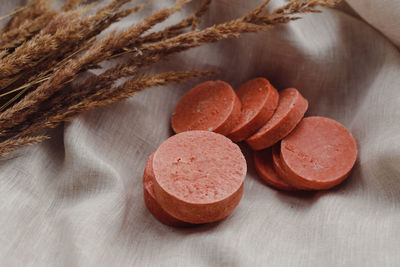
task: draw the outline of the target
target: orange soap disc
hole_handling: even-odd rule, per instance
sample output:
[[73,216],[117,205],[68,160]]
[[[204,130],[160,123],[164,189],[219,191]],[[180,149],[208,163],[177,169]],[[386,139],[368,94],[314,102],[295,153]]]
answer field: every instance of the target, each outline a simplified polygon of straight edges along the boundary
[[309,188],[317,190],[330,188],[342,182],[350,173],[356,161],[357,155],[357,149],[355,140],[349,131],[342,125],[334,120],[323,117],[309,117],[303,119],[292,133],[281,141],[281,157],[282,167],[288,175],[286,177],[290,180],[290,184]]
[[308,107],[308,101],[294,88],[289,88],[279,92],[279,103],[277,108],[271,119],[260,129],[253,135],[249,137],[246,141],[253,150],[260,150],[269,147],[278,142],[293,130],[303,117]]
[[271,85],[267,79],[263,78],[256,78],[246,82],[235,91],[241,102],[241,114],[239,122],[228,136],[233,142],[240,142],[256,132],[261,127],[270,119],[278,105],[279,95],[276,89]]
[[228,83],[221,81],[208,81],[197,85],[184,95],[177,104],[172,115],[171,123],[173,130],[177,133],[193,130],[200,130],[211,131],[225,135],[226,135],[232,131],[239,121],[241,109],[241,103],[233,89]]
[[277,189],[287,191],[292,191],[296,189],[294,188],[281,179],[277,173],[274,169],[272,159],[272,154],[271,149],[264,149],[266,150],[254,151],[254,158],[255,168],[259,176],[269,185]]
[[154,155],[153,166],[155,176],[154,190],[156,198],[164,210],[176,218],[183,221],[196,224],[214,222],[222,219],[230,214],[238,204],[242,196],[243,186],[247,168],[245,159],[239,147],[229,139],[222,135],[206,131],[188,131],[173,136],[166,140],[157,150]]
[[272,148],[272,155],[273,167],[279,177],[284,183],[289,185],[294,190],[309,190],[309,189],[304,187],[300,187],[290,184],[290,180],[287,177],[288,174],[286,174],[282,166],[282,165],[280,157],[280,143],[276,143]]
[[181,221],[175,218],[162,209],[162,208],[159,204],[155,198],[153,184],[154,178],[154,174],[152,166],[153,162],[154,152],[149,158],[146,165],[143,176],[143,180],[144,198],[145,204],[148,209],[156,219],[157,219],[162,223],[169,226],[178,227],[187,227],[193,225],[188,223]]

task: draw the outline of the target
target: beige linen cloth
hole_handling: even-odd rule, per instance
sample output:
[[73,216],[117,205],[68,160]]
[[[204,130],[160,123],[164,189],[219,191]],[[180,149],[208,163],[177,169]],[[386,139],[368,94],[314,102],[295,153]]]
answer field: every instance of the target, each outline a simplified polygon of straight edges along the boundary
[[[241,38],[205,46],[174,57],[160,69],[221,69],[223,74],[215,78],[224,80],[236,87],[250,78],[261,76],[266,77],[279,89],[297,87],[311,103],[308,115],[321,115],[333,118],[344,124],[354,135],[357,140],[359,151],[358,161],[349,179],[334,190],[298,196],[278,192],[265,185],[255,174],[249,149],[242,145],[249,167],[242,201],[233,214],[221,222],[190,229],[176,229],[162,225],[147,211],[143,201],[142,174],[148,156],[171,134],[169,123],[171,113],[179,98],[195,84],[203,80],[199,79],[179,85],[149,89],[124,102],[105,108],[86,113],[75,120],[50,132],[52,139],[41,144],[22,149],[0,161],[0,266],[243,266],[400,266],[400,53],[394,44],[399,44],[400,24],[400,6],[398,0],[373,1],[348,0],[359,16],[352,16],[340,10],[326,10],[321,14],[305,15],[303,19],[264,33],[246,35]],[[204,24],[209,25],[242,15],[257,5],[261,1],[215,0],[205,18]],[[0,11],[4,14],[19,3],[13,0],[2,0]],[[172,1],[155,1],[143,14],[172,3]],[[121,28],[137,21],[142,15],[136,15],[120,23]],[[183,12],[173,17],[168,23],[176,21],[191,11],[188,7]],[[273,0],[272,7],[279,4]]]

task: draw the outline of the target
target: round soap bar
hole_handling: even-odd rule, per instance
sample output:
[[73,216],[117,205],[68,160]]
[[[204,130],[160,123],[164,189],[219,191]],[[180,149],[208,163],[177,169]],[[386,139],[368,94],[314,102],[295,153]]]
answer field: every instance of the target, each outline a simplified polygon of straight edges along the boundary
[[308,101],[304,98],[302,96],[299,91],[294,88],[289,88],[279,92],[279,103],[277,108],[271,119],[260,129],[253,135],[249,137],[246,141],[253,150],[260,150],[272,146],[286,136],[293,130],[303,117],[308,107]]
[[256,78],[246,82],[235,91],[241,102],[241,114],[239,122],[228,136],[233,142],[240,142],[256,132],[260,128],[270,119],[278,105],[279,95],[276,89],[271,85],[267,79],[263,78]]
[[254,151],[254,158],[255,168],[259,176],[269,185],[277,189],[287,191],[292,191],[296,189],[294,188],[281,179],[275,170],[273,165],[271,149],[264,149],[266,150]]
[[342,182],[349,174],[356,161],[357,155],[357,149],[355,140],[349,131],[342,125],[336,121],[325,117],[309,117],[303,119],[292,133],[281,141],[281,158],[282,166],[289,180],[290,184],[300,187],[305,187],[317,190],[330,188]]
[[153,162],[154,152],[149,158],[146,165],[143,176],[144,201],[147,208],[153,216],[157,219],[162,223],[169,226],[178,227],[186,227],[191,226],[191,224],[181,221],[175,218],[162,209],[162,208],[159,204],[155,198],[153,185],[154,183],[154,174],[152,166]]
[[221,81],[208,81],[197,85],[184,95],[177,104],[172,115],[171,123],[173,130],[177,133],[193,130],[200,130],[211,131],[225,135],[226,135],[232,131],[239,121],[241,110],[241,103],[233,89],[228,83]]
[[239,147],[229,139],[222,135],[206,131],[188,131],[173,136],[166,140],[155,152],[153,163],[153,168],[155,177],[154,190],[156,198],[163,209],[176,218],[193,224],[215,222],[229,215],[235,208],[241,199],[247,168],[245,159]]

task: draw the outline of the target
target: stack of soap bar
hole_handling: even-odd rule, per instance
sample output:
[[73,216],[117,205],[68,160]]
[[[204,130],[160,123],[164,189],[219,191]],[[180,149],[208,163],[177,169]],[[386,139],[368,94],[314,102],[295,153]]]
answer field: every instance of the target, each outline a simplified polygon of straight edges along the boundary
[[155,217],[165,224],[175,226],[186,226],[190,224],[200,224],[218,221],[226,217],[236,208],[242,196],[244,179],[246,175],[247,167],[245,159],[239,147],[223,135],[207,131],[188,131],[173,136],[166,140],[150,157],[144,175],[143,181],[146,205]]

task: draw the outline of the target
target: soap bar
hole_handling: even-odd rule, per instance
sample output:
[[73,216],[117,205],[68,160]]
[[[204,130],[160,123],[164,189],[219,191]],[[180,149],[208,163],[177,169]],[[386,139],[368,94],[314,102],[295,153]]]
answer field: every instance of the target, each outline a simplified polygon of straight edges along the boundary
[[357,155],[357,148],[355,140],[351,134],[345,127],[335,120],[328,118],[315,116],[304,118],[294,130],[291,134],[284,138],[281,143],[281,159],[282,165],[289,183],[299,187],[305,187],[316,190],[327,189],[332,187],[342,182],[348,176],[356,161]]
[[192,130],[200,130],[211,131],[225,135],[229,134],[239,121],[241,110],[241,104],[239,99],[233,89],[228,83],[221,81],[208,81],[199,84],[193,88],[182,97],[176,106],[172,115],[171,122],[172,128],[175,133],[179,133]]
[[155,153],[153,161],[154,179],[154,191],[156,199],[163,209],[174,217],[182,221],[195,224],[214,222],[222,219],[229,215],[237,206],[242,196],[244,182],[247,170],[246,161],[239,147],[229,139],[220,134],[206,131],[188,131],[172,136],[162,143]]
[[279,95],[277,91],[266,78],[256,78],[246,82],[237,89],[236,92],[241,102],[241,114],[239,122],[228,136],[233,142],[240,142],[256,132],[259,129],[270,119],[278,105]]

